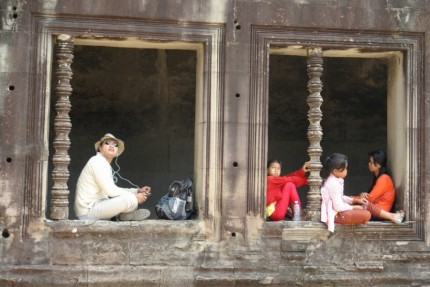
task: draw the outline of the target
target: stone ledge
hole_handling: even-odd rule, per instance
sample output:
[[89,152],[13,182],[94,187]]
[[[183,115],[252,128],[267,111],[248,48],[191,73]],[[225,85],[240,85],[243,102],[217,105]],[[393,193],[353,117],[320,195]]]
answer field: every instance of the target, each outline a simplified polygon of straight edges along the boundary
[[394,241],[399,240],[412,240],[410,241],[422,240],[418,235],[416,222],[405,222],[400,224],[396,224],[389,221],[380,221],[382,222],[375,221],[371,221],[364,225],[346,225],[336,224],[336,233],[345,231],[352,232],[356,235],[362,237],[367,240],[390,240]]
[[[46,225],[50,227],[54,238],[51,243],[52,254],[51,256],[52,264],[59,265],[128,265],[133,266],[148,265],[148,261],[159,266],[178,264],[182,266],[192,266],[194,261],[204,252],[206,238],[203,221],[174,221],[148,220],[136,222],[88,221],[72,220],[74,221],[45,221]],[[174,256],[175,260],[165,261],[170,256]]]
[[175,266],[164,267],[156,266],[125,266],[111,265],[89,266],[57,266],[45,265],[31,266],[27,265],[16,267],[0,267],[0,286],[59,286],[63,287],[68,286],[120,286],[124,287],[139,286],[193,286],[195,279],[194,268],[187,266],[183,267]]
[[199,220],[183,220],[179,221],[159,220],[129,221],[116,222],[114,221],[110,221],[68,220],[61,220],[59,221],[45,220],[44,224],[51,229],[55,238],[69,238],[91,236],[106,236],[113,235],[117,237],[125,236],[148,235],[152,237],[156,237],[162,234],[167,234],[170,236],[174,236],[180,234],[194,236],[196,240],[205,240],[204,229],[204,222]]
[[314,242],[321,240],[325,240],[329,237],[330,233],[324,225],[319,223],[315,223],[303,221],[304,222],[288,222],[287,226],[282,230],[281,249],[283,256],[284,260],[293,260],[291,261],[304,260],[306,257],[306,252],[310,246],[314,244]]
[[22,266],[0,266],[0,286],[15,286],[19,287],[34,286],[64,287],[73,286],[120,286],[124,287],[145,286],[188,286],[214,286],[218,287],[225,286],[269,286],[273,287],[288,286],[313,286],[317,287],[328,286],[429,286],[428,272],[420,276],[415,272],[415,278],[406,272],[400,273],[396,270],[384,272],[380,270],[367,270],[359,273],[350,271],[340,270],[331,266],[319,265],[308,266],[313,270],[317,270],[321,272],[301,274],[296,273],[294,268],[288,265],[288,271],[282,270],[275,272],[261,272],[257,270],[249,270],[243,273],[234,268],[217,270],[216,268],[201,271],[191,266],[182,267],[176,266],[165,267],[153,266],[138,266],[134,267],[106,265],[96,266],[63,266],[41,265],[33,266],[26,265]]
[[[395,224],[389,221],[385,222],[371,221],[364,225],[348,225],[336,224],[335,229],[335,234],[340,234],[344,232],[352,233],[366,240],[386,240],[395,241],[399,240],[410,241],[423,241],[423,239],[418,237],[417,229],[417,222],[406,222],[399,224]],[[279,221],[275,222],[265,222],[264,233],[266,238],[284,238],[284,233],[287,239],[292,240],[292,236],[298,236],[297,240],[310,240],[309,236],[323,232],[324,230],[328,232],[327,227],[325,224],[318,222],[302,221],[298,222],[290,221]]]

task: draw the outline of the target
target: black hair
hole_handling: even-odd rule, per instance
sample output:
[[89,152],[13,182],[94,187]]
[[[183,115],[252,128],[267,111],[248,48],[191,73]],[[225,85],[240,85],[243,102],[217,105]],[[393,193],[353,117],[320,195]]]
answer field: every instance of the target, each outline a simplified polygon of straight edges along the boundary
[[282,162],[280,160],[276,159],[272,159],[268,161],[267,164],[267,168],[269,168],[272,163],[277,163],[282,166]]
[[343,170],[347,167],[348,159],[346,155],[338,153],[332,153],[330,156],[326,157],[323,161],[323,166],[320,172],[320,176],[324,179],[323,180],[327,179],[334,169],[339,169]]
[[381,167],[379,170],[378,174],[373,176],[372,182],[369,188],[369,192],[372,190],[375,185],[377,180],[381,175],[385,174],[389,175],[389,172],[387,166],[387,157],[384,151],[380,150],[376,150],[368,153],[369,161],[372,157],[375,164],[376,163],[380,165]]

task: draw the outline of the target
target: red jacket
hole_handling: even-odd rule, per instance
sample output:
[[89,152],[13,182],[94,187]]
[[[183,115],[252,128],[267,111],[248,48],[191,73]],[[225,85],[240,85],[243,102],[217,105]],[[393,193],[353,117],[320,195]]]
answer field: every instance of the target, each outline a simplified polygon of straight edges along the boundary
[[302,168],[294,172],[281,176],[267,176],[267,187],[266,206],[281,199],[281,195],[282,189],[286,182],[290,182],[294,184],[298,187],[304,185],[308,183],[308,179],[305,174]]

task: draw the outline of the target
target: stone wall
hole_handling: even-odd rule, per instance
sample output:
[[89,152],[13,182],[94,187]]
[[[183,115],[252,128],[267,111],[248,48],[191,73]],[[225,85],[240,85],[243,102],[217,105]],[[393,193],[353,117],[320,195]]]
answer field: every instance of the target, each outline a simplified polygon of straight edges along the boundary
[[[60,0],[48,1],[5,0],[0,3],[0,231],[0,286],[430,286],[429,199],[427,122],[429,80],[425,76],[428,69],[429,1],[217,1]],[[350,184],[355,190],[368,185],[365,153],[377,146],[387,149],[397,173],[398,205],[405,209],[407,216],[405,223],[372,222],[362,226],[338,226],[332,235],[319,220],[266,222],[263,215],[265,162],[269,156],[284,157],[286,172],[306,159],[306,131],[295,129],[293,143],[278,134],[288,133],[291,120],[300,118],[298,126],[306,127],[306,107],[296,99],[294,112],[272,133],[269,100],[280,96],[279,106],[284,106],[282,93],[289,91],[297,98],[307,96],[306,83],[293,83],[307,76],[302,64],[308,47],[323,46],[325,69],[323,76],[323,152],[344,151],[364,167]],[[141,222],[79,221],[67,207],[73,203],[73,185],[85,161],[93,154],[93,143],[108,130],[126,141],[126,154],[118,159],[124,176],[139,184],[145,184],[145,179],[157,189],[148,206],[153,205],[169,180],[192,173],[196,180],[196,203],[200,214],[192,220],[175,222],[151,219]],[[70,34],[75,40],[76,72],[72,80],[69,182],[66,206],[59,206],[69,214],[65,219],[54,220],[50,216],[52,182],[53,126],[55,115],[55,39],[58,34]],[[385,93],[388,107],[382,107],[383,115],[374,115]],[[189,111],[193,104],[195,115],[181,116],[180,111]],[[101,75],[98,66],[104,66],[111,73]],[[145,80],[136,84],[135,74],[140,74]],[[293,152],[282,149],[285,142]],[[164,103],[173,101],[176,109]],[[334,128],[344,122],[343,129]],[[279,156],[272,150],[282,150]]]

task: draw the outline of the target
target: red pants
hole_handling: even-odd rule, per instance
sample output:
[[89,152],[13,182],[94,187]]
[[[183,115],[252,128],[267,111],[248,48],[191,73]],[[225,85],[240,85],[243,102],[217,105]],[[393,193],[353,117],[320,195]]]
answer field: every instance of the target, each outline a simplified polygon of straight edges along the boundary
[[380,218],[381,208],[378,206],[370,202],[368,202],[368,204],[366,206],[366,210],[368,210],[374,218],[375,217]]
[[360,209],[352,209],[354,210],[350,210],[337,213],[335,217],[335,223],[342,224],[363,224],[367,223],[370,219],[371,218],[371,214],[368,210]]
[[294,201],[298,201],[300,205],[302,205],[301,204],[297,191],[296,187],[293,183],[289,182],[284,185],[284,186],[282,190],[282,199],[278,200],[275,206],[275,210],[270,217],[271,222],[272,221],[277,221],[282,220],[285,218],[287,211],[289,205],[294,203]]

